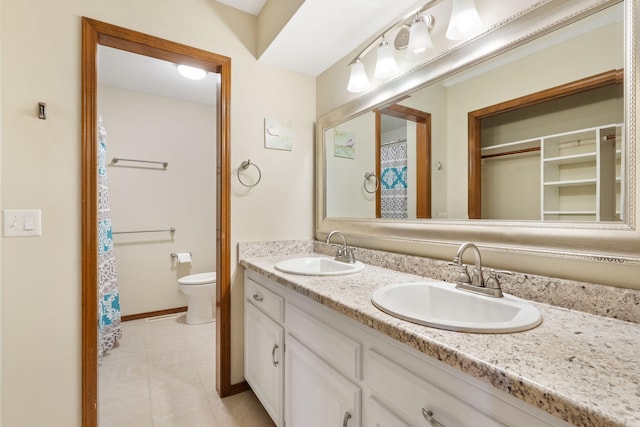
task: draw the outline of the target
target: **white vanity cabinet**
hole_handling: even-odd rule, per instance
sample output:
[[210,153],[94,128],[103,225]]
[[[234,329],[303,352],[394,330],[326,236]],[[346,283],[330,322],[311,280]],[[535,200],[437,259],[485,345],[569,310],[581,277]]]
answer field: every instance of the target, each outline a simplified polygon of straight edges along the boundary
[[355,385],[292,336],[286,335],[286,361],[285,374],[286,378],[285,389],[285,415],[286,425],[290,427],[321,427],[334,426],[351,427],[360,426],[360,409],[361,391],[359,387]]
[[[411,371],[372,349],[367,355],[367,370],[371,372],[367,377],[372,393],[371,399],[379,406],[386,407],[386,417],[392,416],[402,424],[433,426],[474,426],[493,427],[504,426],[504,424],[445,391],[415,372]],[[450,378],[450,386],[455,384],[457,378]],[[369,422],[369,425],[393,425]],[[382,411],[374,405],[374,413]]]
[[[278,426],[295,427],[335,427],[472,426],[565,427],[569,424],[454,368],[432,358],[273,281],[251,270],[245,270],[245,313],[254,317],[255,303],[252,292],[261,291],[260,295],[274,295],[282,304],[282,322],[274,324],[283,332],[285,344],[284,360],[278,358],[280,369],[284,363],[284,417],[277,418],[267,409]],[[271,361],[272,345],[276,342],[265,337],[268,332],[257,332],[265,336],[251,336],[255,321],[251,319],[245,322],[245,365],[257,363],[258,352],[268,352],[268,359],[258,364],[266,369]],[[265,406],[273,405],[264,389],[267,385],[246,377],[249,383]],[[245,371],[250,373],[253,368],[246,367]],[[279,348],[274,352],[279,357]]]
[[265,289],[250,279],[245,279],[244,329],[244,370],[245,378],[267,411],[278,427],[283,426],[283,392],[284,370],[283,356],[284,352],[284,328],[277,322],[282,322],[283,314],[283,298]]

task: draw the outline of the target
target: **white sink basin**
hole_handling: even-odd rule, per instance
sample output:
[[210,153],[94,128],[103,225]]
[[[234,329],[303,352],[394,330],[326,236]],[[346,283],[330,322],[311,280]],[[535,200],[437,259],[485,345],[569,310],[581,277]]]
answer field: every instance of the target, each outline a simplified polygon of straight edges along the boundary
[[432,327],[456,331],[483,333],[503,333],[523,331],[538,326],[542,320],[541,314],[536,307],[522,299],[506,294],[501,298],[494,298],[456,289],[454,284],[436,281],[391,284],[377,289],[372,295],[372,303],[379,309],[393,316],[412,322]]
[[333,258],[323,257],[303,257],[280,261],[275,264],[275,269],[285,273],[301,275],[326,276],[330,276],[351,274],[359,272],[363,270],[365,265],[360,262],[353,263],[346,263],[334,260]]

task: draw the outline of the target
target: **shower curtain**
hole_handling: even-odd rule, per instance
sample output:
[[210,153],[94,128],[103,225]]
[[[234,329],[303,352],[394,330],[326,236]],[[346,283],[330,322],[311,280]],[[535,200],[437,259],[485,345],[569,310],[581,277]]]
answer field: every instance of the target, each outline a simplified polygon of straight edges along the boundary
[[112,349],[116,343],[122,336],[120,310],[112,232],[109,203],[106,169],[106,134],[101,117],[99,117],[98,136],[98,298],[98,354],[101,359],[105,351]]
[[406,143],[394,143],[387,146],[383,145],[380,150],[381,158],[381,218],[408,218],[407,205],[407,148]]

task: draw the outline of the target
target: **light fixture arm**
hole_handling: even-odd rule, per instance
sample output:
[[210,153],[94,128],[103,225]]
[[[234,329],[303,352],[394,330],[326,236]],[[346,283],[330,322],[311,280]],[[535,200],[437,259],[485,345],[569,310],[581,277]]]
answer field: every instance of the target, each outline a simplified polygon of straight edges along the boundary
[[391,32],[403,26],[409,26],[408,22],[412,22],[420,16],[424,19],[429,29],[433,28],[434,20],[433,16],[424,13],[429,7],[433,6],[433,2],[429,2],[428,4],[414,10],[403,17],[387,28],[367,45],[348,65],[349,66],[359,61],[375,47],[378,46],[378,40],[387,36]]

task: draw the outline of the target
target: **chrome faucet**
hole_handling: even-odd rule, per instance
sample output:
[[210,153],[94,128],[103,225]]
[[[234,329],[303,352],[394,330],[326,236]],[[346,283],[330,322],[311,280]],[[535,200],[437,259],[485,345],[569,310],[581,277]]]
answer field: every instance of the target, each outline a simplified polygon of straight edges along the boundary
[[329,233],[325,241],[325,243],[329,244],[331,239],[335,234],[341,237],[343,242],[342,246],[337,246],[337,252],[336,250],[335,260],[338,261],[348,263],[355,263],[355,256],[354,254],[355,248],[347,245],[347,240],[343,233],[335,230]]
[[[483,272],[482,268],[480,251],[475,244],[467,242],[462,244],[459,248],[451,264],[457,268],[459,273],[456,279],[456,288],[459,289],[497,298],[503,297],[503,295],[498,278],[498,274],[513,274],[508,271],[501,271],[490,269],[488,270],[489,278],[485,281],[483,277]],[[474,267],[470,276],[466,265],[462,264],[462,258],[464,253],[467,249],[471,249],[474,255]]]

